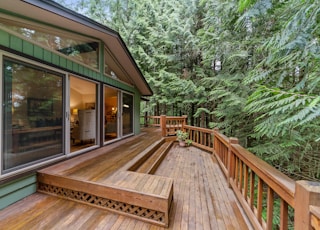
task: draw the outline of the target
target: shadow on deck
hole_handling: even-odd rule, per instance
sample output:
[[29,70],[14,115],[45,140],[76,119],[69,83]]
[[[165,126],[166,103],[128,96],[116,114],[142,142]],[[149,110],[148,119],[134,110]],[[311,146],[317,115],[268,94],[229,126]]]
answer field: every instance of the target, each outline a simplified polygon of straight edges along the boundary
[[245,219],[232,190],[228,188],[225,178],[214,157],[210,154],[194,147],[182,148],[169,140],[162,139],[159,129],[148,128],[143,130],[142,134],[87,153],[39,171],[38,176],[39,192],[22,200],[0,212],[0,224],[7,229],[67,229],[71,228],[76,229],[165,229],[171,229],[248,229],[248,223]]

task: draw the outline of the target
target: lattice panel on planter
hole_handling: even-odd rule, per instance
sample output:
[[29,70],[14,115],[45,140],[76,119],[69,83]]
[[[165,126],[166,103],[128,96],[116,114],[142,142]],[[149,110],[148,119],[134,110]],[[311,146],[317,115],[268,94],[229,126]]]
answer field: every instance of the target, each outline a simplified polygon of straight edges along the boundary
[[57,195],[57,196],[89,204],[108,209],[109,210],[124,214],[141,218],[146,221],[154,223],[156,222],[161,225],[166,225],[165,220],[165,213],[129,204],[105,198],[96,196],[88,193],[68,189],[55,186],[42,183],[38,183],[38,190],[42,192]]

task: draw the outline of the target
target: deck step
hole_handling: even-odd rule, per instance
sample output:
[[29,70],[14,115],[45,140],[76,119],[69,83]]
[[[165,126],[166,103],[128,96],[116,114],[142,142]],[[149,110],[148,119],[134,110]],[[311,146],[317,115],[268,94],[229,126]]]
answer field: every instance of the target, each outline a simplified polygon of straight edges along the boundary
[[173,141],[166,141],[146,160],[134,171],[136,172],[149,174],[153,174],[157,169],[160,164],[167,154],[171,147],[173,143]]

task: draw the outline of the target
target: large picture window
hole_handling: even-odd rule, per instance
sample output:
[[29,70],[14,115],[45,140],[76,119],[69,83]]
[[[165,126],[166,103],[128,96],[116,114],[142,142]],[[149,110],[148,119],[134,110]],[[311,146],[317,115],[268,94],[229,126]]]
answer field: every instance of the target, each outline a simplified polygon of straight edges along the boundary
[[63,75],[52,71],[9,58],[4,57],[3,66],[3,128],[3,146],[2,167],[4,171],[11,171],[12,169],[21,168],[37,162],[57,156],[63,153],[63,129]]

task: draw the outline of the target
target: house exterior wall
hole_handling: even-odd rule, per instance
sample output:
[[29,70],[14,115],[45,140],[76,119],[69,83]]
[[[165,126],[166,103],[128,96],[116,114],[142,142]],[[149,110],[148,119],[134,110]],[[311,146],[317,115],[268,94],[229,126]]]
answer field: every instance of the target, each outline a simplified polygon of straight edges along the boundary
[[[102,45],[99,51],[100,57],[100,70],[96,71],[73,61],[56,53],[50,51],[43,48],[0,29],[0,49],[14,54],[40,63],[45,64],[64,71],[98,81],[98,82],[103,83],[133,94],[134,96],[134,134],[140,133],[140,125],[139,121],[140,109],[140,99],[141,95],[137,89],[114,79],[107,77],[103,74],[103,54],[104,50]],[[35,192],[36,192],[36,174],[33,170],[32,172],[26,172],[20,177],[16,175],[12,180],[7,178],[4,180],[0,179],[0,210],[11,204]]]
[[36,192],[37,186],[37,180],[36,175],[37,174],[33,173],[31,174],[14,180],[0,185],[0,210],[10,205],[23,198]]

